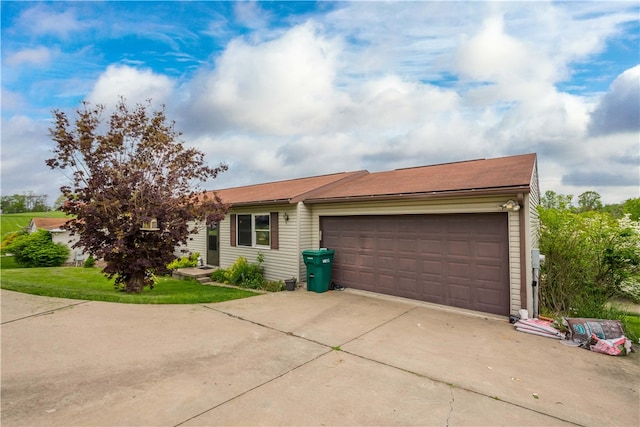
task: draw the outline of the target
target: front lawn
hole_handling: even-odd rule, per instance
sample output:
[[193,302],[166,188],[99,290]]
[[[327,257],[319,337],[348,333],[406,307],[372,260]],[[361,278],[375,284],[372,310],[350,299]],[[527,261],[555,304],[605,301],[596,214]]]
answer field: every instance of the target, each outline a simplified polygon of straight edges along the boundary
[[4,237],[7,234],[13,232],[22,230],[29,225],[31,218],[65,218],[69,216],[60,211],[50,211],[48,212],[31,212],[8,214],[0,214],[0,236]]
[[194,280],[183,280],[166,277],[161,277],[154,289],[145,288],[141,294],[129,294],[114,289],[112,280],[106,279],[98,268],[66,267],[51,267],[47,268],[28,268],[10,269],[2,268],[0,279],[0,287],[4,289],[37,295],[63,298],[139,304],[178,304],[211,303],[250,297],[259,294],[248,290],[206,285],[201,284]]

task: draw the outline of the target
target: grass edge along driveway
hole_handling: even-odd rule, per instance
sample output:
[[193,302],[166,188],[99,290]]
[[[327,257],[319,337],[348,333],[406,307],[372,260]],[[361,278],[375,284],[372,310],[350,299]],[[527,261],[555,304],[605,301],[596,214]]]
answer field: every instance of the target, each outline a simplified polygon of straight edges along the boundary
[[113,281],[106,278],[98,268],[66,267],[48,267],[46,268],[31,268],[3,269],[0,273],[0,288],[20,292],[37,295],[62,298],[137,304],[179,304],[212,303],[244,298],[260,294],[249,290],[226,287],[205,285],[190,279],[185,280],[168,277],[160,277],[153,289],[145,288],[141,294],[130,294],[114,289]]

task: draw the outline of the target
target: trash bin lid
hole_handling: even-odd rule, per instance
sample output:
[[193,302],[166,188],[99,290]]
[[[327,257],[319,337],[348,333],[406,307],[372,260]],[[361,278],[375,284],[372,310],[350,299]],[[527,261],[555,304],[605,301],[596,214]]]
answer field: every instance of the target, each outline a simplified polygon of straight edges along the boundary
[[334,254],[335,251],[330,249],[324,249],[316,250],[308,249],[310,250],[306,250],[302,251],[302,255],[309,256],[316,256],[329,255]]

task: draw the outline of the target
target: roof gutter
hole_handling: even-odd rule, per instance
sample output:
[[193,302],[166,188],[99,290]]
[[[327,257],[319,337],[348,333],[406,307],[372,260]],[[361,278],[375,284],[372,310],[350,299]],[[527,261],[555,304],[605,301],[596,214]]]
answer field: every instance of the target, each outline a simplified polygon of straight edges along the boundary
[[527,193],[531,191],[529,185],[501,187],[486,189],[475,189],[457,190],[439,191],[419,193],[405,193],[391,194],[371,195],[355,196],[333,197],[310,199],[304,200],[304,204],[334,203],[374,201],[417,199],[423,200],[430,199],[469,197],[498,195],[502,194]]
[[248,201],[241,202],[229,203],[230,208],[245,206],[267,205],[286,204],[291,204],[296,203],[291,199],[277,199],[273,200]]

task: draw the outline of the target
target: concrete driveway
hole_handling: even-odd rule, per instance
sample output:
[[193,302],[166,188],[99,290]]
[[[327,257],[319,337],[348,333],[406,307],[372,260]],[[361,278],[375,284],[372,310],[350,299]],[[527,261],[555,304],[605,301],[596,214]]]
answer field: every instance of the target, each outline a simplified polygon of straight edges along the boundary
[[129,305],[38,297],[2,290],[2,333],[1,420],[3,426],[103,426],[316,425],[432,425],[436,426],[529,425],[639,426],[640,420],[639,385],[639,354],[617,358],[566,346],[560,342],[515,331],[506,320],[459,313],[395,299],[378,298],[350,291],[317,294],[301,290],[264,295],[225,303],[169,306]]

